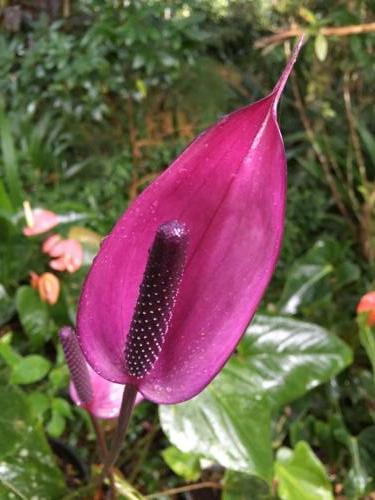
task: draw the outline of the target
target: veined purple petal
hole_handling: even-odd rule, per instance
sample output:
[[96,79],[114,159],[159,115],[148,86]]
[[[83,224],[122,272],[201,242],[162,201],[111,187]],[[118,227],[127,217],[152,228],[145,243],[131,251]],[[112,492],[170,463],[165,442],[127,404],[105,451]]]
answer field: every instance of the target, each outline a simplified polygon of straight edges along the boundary
[[[301,39],[272,94],[262,100],[228,115],[198,137],[172,164],[166,171],[143,192],[120,219],[104,242],[85,282],[78,310],[78,335],[83,352],[91,366],[103,377],[119,383],[133,383],[147,399],[159,403],[176,403],[189,399],[201,391],[221,369],[235,348],[254,313],[274,270],[280,249],[283,232],[286,190],[286,163],[284,147],[276,118],[276,106],[302,43]],[[150,248],[160,225],[172,219],[185,225],[190,234],[186,264],[171,322],[160,354],[150,373],[140,379],[130,376],[124,367],[124,351]]]

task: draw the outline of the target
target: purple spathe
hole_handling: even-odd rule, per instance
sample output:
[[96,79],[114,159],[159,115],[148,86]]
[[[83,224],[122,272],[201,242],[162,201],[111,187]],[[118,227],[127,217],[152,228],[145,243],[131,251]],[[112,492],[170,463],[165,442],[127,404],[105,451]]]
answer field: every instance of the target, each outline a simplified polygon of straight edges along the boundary
[[[253,315],[271,277],[279,254],[283,232],[286,190],[286,162],[284,148],[276,116],[277,104],[302,43],[301,39],[279,81],[270,96],[225,117],[202,134],[173,162],[169,168],[140,195],[120,219],[104,242],[84,284],[78,311],[78,334],[81,347],[88,362],[101,377],[120,383],[133,383],[146,398],[157,403],[177,403],[191,398],[201,391],[221,369],[236,346]],[[136,379],[127,372],[124,361],[124,350],[150,248],[160,225],[174,219],[185,225],[189,233],[186,263],[171,321],[162,350],[151,371],[142,378]]]

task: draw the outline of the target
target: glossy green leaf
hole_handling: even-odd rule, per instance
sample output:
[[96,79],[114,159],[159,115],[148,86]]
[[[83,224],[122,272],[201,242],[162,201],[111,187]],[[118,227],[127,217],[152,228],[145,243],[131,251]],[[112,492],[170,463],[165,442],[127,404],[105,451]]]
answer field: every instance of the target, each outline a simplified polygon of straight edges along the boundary
[[271,500],[271,496],[268,484],[256,477],[243,473],[228,470],[225,474],[224,479],[224,486],[222,494],[222,500]]
[[16,305],[20,320],[26,334],[29,338],[33,348],[38,348],[50,337],[51,329],[51,321],[49,315],[48,307],[45,303],[41,301],[36,291],[28,286],[23,286],[18,289],[16,296]]
[[302,257],[297,260],[288,273],[285,285],[278,304],[280,312],[287,314],[296,314],[304,311],[307,306],[316,305],[316,309],[321,309],[321,305],[324,301],[331,304],[334,292],[341,290],[349,284],[358,281],[360,274],[359,266],[348,260],[347,252],[344,246],[330,238],[325,239],[317,241]]
[[172,443],[184,452],[199,453],[213,460],[230,469],[252,473],[269,480],[271,476],[272,464],[272,457],[270,427],[270,412],[269,405],[250,392],[246,373],[243,378],[233,377],[228,371],[224,371],[205,391],[189,402],[173,406],[159,406],[159,412],[162,428]]
[[256,475],[270,481],[272,473],[272,453],[270,432],[271,414],[285,404],[299,397],[312,388],[330,379],[351,362],[351,350],[342,342],[319,326],[281,317],[270,317],[258,315],[249,327],[237,353],[233,356],[219,376],[199,395],[191,401],[174,406],[161,406],[159,411],[163,429],[172,443],[184,452],[199,453],[218,462],[227,468]]
[[6,500],[17,499],[28,500],[32,498],[38,498],[38,500],[55,500],[62,498],[66,489],[61,473],[56,465],[41,428],[33,417],[24,395],[17,388],[3,385],[0,389],[0,423],[1,427],[0,440],[0,498]]
[[300,441],[293,451],[287,448],[281,448],[278,453],[275,468],[275,475],[278,485],[278,494],[281,500],[333,500],[332,487],[328,479],[327,474],[323,465],[313,452],[308,444],[304,441]]
[[188,481],[195,481],[199,478],[201,473],[199,461],[199,457],[193,454],[189,453],[184,453],[175,447],[172,446],[162,451],[163,458],[167,464],[175,473],[183,478]]
[[51,365],[49,361],[45,358],[39,355],[30,355],[20,359],[19,361],[13,368],[10,381],[14,384],[18,384],[23,385],[34,383],[44,378],[47,374],[50,369]]
[[333,271],[333,267],[329,264],[315,264],[306,262],[306,263],[294,266],[288,276],[280,301],[280,312],[287,314],[296,314],[300,306],[314,298],[319,292],[320,281]]
[[271,316],[257,315],[247,330],[245,339],[239,346],[240,356],[233,359],[234,363],[227,366],[233,371],[232,367],[237,366],[239,370],[248,363],[248,378],[254,394],[259,393],[268,400],[272,409],[276,409],[296,399],[304,394],[309,390],[327,381],[352,362],[352,351],[346,344],[323,328],[315,324],[299,321],[289,318]]

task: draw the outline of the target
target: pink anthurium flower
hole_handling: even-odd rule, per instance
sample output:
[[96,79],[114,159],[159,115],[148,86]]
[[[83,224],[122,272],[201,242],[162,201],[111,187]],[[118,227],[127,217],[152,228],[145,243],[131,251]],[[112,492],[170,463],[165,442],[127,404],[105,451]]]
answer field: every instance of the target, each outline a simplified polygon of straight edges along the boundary
[[71,273],[75,272],[82,266],[83,260],[83,251],[82,246],[78,241],[71,239],[62,239],[61,235],[54,234],[45,240],[42,246],[42,251],[54,258],[50,262],[50,267],[55,270],[60,271],[67,271]]
[[62,241],[62,236],[58,234],[53,234],[47,238],[43,243],[42,245],[42,249],[43,253],[49,254],[53,248],[58,243]]
[[[123,390],[123,386],[119,384],[113,383],[101,377],[94,371],[89,366],[82,355],[74,330],[68,326],[61,329],[59,334],[68,366],[70,370],[72,378],[69,388],[70,396],[76,405],[84,408],[95,417],[102,419],[110,419],[118,417],[121,405]],[[136,405],[144,398],[137,396]]]
[[111,381],[134,386],[146,398],[157,403],[170,404],[188,400],[200,392],[222,368],[235,348],[253,315],[271,278],[279,254],[283,233],[286,192],[286,161],[283,143],[277,121],[277,104],[302,44],[301,39],[273,91],[265,98],[228,115],[196,138],[159,178],[152,183],[135,201],[120,219],[102,245],[84,284],[78,310],[78,337],[83,352],[88,362],[97,373]]
[[357,313],[367,313],[367,324],[370,326],[375,326],[375,291],[371,291],[362,296],[362,297],[358,304],[356,309]]
[[29,202],[24,202],[24,209],[27,226],[23,230],[23,234],[28,237],[41,234],[48,231],[54,227],[59,224],[60,220],[58,215],[51,211],[43,209],[37,208],[32,210],[30,206]]

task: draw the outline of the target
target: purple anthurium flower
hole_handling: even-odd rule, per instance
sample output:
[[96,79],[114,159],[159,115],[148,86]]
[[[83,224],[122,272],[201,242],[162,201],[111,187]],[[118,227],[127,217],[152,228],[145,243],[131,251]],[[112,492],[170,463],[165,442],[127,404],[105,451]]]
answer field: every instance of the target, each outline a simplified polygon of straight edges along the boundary
[[90,402],[86,402],[81,400],[73,381],[71,381],[69,388],[70,396],[77,406],[82,406],[94,416],[101,419],[109,419],[118,417],[120,410],[123,392],[123,385],[117,384],[109,381],[100,376],[87,364],[88,373],[91,384],[93,396]]
[[103,377],[114,382],[133,385],[149,400],[159,403],[178,403],[193,397],[203,389],[221,369],[235,348],[255,312],[273,272],[279,254],[283,232],[286,191],[286,163],[284,147],[277,121],[277,104],[302,44],[301,39],[273,91],[268,96],[225,117],[195,139],[164,173],[143,192],[120,219],[102,245],[85,282],[78,309],[78,337],[84,355],[95,371]]
[[[81,352],[74,330],[69,327],[65,327],[60,330],[59,334],[65,356],[71,375],[71,380],[69,389],[70,395],[75,404],[84,408],[93,416],[102,419],[111,419],[119,416],[123,392],[123,385],[117,384],[109,381],[99,376],[86,362]],[[136,404],[141,401],[142,397],[138,394]]]

